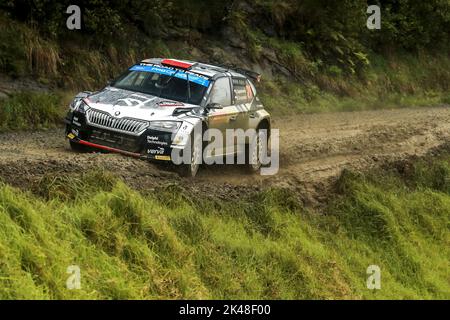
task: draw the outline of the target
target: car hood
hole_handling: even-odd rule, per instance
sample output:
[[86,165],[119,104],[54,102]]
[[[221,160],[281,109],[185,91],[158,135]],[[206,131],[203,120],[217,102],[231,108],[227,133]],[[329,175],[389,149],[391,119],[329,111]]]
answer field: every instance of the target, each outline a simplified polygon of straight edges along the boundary
[[172,116],[173,113],[176,108],[190,108],[199,107],[196,105],[188,104],[158,97],[148,94],[110,87],[108,87],[100,91],[90,95],[85,100],[89,106],[89,107],[109,113],[112,116],[118,118],[135,118],[149,121],[158,120],[176,120],[180,118]]

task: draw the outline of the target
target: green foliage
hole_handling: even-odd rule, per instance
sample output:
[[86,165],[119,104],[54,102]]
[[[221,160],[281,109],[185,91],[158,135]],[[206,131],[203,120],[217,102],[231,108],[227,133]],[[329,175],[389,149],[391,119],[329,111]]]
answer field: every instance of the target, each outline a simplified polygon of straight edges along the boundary
[[[445,0],[436,0],[420,3],[410,0],[382,3],[382,30],[370,30],[366,28],[367,2],[349,0],[340,2],[283,0],[234,1],[230,3],[178,0],[168,2],[158,1],[121,1],[87,0],[79,3],[83,10],[84,24],[81,31],[68,31],[65,25],[67,1],[28,0],[19,8],[14,1],[7,1],[0,15],[0,71],[15,77],[31,76],[50,86],[73,90],[94,90],[102,87],[107,81],[116,77],[127,67],[144,58],[157,56],[182,58],[214,63],[232,62],[263,70],[263,82],[260,92],[267,107],[275,114],[288,114],[294,112],[346,111],[380,108],[449,104],[449,89],[450,77],[448,49],[449,3]],[[433,17],[433,23],[428,23],[427,16]],[[231,44],[241,49],[230,48]]]
[[450,194],[450,166],[448,162],[441,162],[435,163],[427,161],[420,161],[417,165],[413,166],[412,172],[409,172],[408,178],[412,183],[414,187],[424,189],[430,188],[444,193]]
[[54,94],[31,92],[22,92],[20,93],[16,93],[6,99],[0,101],[0,131],[9,130],[26,130],[47,128],[54,127],[61,124],[66,107],[62,105],[60,96]]
[[0,28],[2,28],[0,35],[0,70],[13,77],[33,76],[37,78],[53,79],[57,76],[58,68],[61,64],[60,54],[58,46],[53,42],[46,40],[39,36],[37,31],[24,25],[12,20],[0,12]]
[[[118,1],[96,0],[85,0],[76,4],[82,9],[83,19],[82,33],[91,36],[102,43],[106,43],[114,39],[129,40],[133,34],[140,33],[153,37],[160,37],[175,28],[194,28],[200,30],[208,30],[217,28],[220,24],[227,6],[221,1],[216,0],[206,2],[198,0],[173,0],[169,2],[160,0]],[[47,35],[51,37],[67,37],[66,21],[67,17],[66,8],[73,3],[67,0],[57,2],[49,0],[35,0],[31,1],[9,1],[4,7],[11,16],[17,19],[35,24]],[[132,39],[138,39],[135,35]]]
[[303,75],[301,84],[279,77],[263,80],[258,90],[264,104],[272,113],[287,115],[301,112],[308,113],[332,111],[352,111],[374,109],[431,106],[449,104],[449,96],[450,70],[446,67],[450,62],[450,58],[445,54],[432,54],[423,52],[418,55],[404,53],[393,55],[387,58],[376,54],[370,55],[371,65],[367,67],[366,74],[362,77],[349,77],[337,66],[329,66],[325,73],[318,72],[314,63],[307,59],[294,65],[295,70],[303,70],[299,75]]
[[[414,165],[413,174],[406,177],[397,173],[365,175],[346,172],[339,182],[340,195],[333,197],[323,214],[306,210],[288,189],[270,189],[246,199],[210,202],[202,198],[193,198],[175,186],[159,190],[155,196],[138,194],[106,172],[90,172],[73,180],[61,177],[58,181],[49,177],[41,181],[39,198],[4,185],[0,185],[0,298],[5,299],[158,299],[162,298],[213,299],[356,299],[449,299],[448,285],[450,192],[442,182],[450,178],[449,155],[440,159]],[[366,289],[367,267],[373,264],[379,265],[382,273],[382,289],[374,291]],[[72,264],[81,268],[81,290],[66,289],[67,269]]]
[[419,1],[409,0],[399,0],[395,1],[381,2],[382,14],[382,29],[378,32],[372,33],[371,38],[375,45],[381,47],[401,47],[405,49],[413,50],[430,46],[439,49],[446,48],[450,42],[448,31],[450,24],[450,4],[448,0]]
[[[370,4],[380,4],[382,12],[382,30],[367,30],[366,25],[368,1],[357,0],[334,1],[320,0],[316,1],[283,0],[233,1],[229,3],[217,0],[207,2],[198,0],[173,0],[169,2],[159,0],[127,1],[85,0],[79,4],[83,11],[84,18],[81,33],[95,39],[101,46],[115,39],[136,41],[144,36],[159,39],[188,39],[193,31],[220,38],[224,27],[232,27],[236,32],[236,37],[240,37],[247,42],[249,55],[255,55],[262,40],[253,36],[259,33],[280,39],[295,42],[303,46],[309,56],[318,56],[329,64],[337,65],[350,72],[356,72],[367,64],[366,54],[371,51],[382,52],[393,48],[412,50],[438,46],[445,49],[449,45],[450,7],[448,0],[436,0],[420,2],[414,0],[376,1]],[[3,7],[12,17],[35,25],[48,36],[64,38],[71,37],[64,25],[67,15],[64,10],[72,3],[68,1],[33,0],[29,1],[8,1]]]
[[24,30],[14,23],[8,23],[2,15],[0,15],[0,25],[2,28],[2,32],[0,32],[0,69],[6,73],[12,75],[22,75],[26,74],[27,68],[25,62],[27,58],[27,53],[25,48],[22,43],[20,37],[18,40],[18,34],[19,36],[22,32]]

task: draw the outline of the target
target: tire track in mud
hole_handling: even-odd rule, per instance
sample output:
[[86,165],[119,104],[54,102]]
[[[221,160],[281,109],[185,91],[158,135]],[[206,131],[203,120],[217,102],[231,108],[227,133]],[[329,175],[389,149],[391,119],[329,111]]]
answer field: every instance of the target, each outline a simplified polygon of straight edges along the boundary
[[217,165],[201,168],[197,177],[193,180],[181,178],[168,168],[143,161],[124,157],[120,155],[95,153],[87,154],[78,154],[71,151],[61,129],[45,131],[5,133],[0,134],[0,178],[6,182],[23,189],[29,189],[45,175],[76,174],[86,170],[100,168],[112,171],[133,187],[143,192],[151,192],[160,187],[176,184],[194,193],[223,198],[238,198],[250,193],[273,186],[290,188],[293,192],[297,192],[305,203],[314,205],[326,196],[332,185],[343,169],[364,170],[393,162],[421,156],[450,143],[450,108],[446,106],[431,108],[420,108],[298,115],[294,117],[274,118],[272,126],[280,130],[280,169],[277,175],[271,176],[248,175],[238,166]]

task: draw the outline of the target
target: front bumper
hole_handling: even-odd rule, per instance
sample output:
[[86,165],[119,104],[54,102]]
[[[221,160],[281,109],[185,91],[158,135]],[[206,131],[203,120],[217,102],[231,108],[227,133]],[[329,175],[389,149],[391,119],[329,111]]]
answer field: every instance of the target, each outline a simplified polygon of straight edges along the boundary
[[117,153],[136,158],[148,160],[165,161],[172,161],[171,155],[174,149],[182,150],[185,147],[181,147],[172,145],[172,134],[165,132],[149,129],[145,131],[139,136],[133,136],[109,130],[97,128],[86,123],[83,113],[69,113],[65,119],[66,127],[66,137],[73,142],[92,148],[110,152]]

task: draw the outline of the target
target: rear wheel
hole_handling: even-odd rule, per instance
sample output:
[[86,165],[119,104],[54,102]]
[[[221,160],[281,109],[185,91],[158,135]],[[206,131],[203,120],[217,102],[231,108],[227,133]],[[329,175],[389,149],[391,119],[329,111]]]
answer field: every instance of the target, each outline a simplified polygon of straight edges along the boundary
[[264,130],[258,130],[252,142],[251,140],[247,147],[246,158],[247,162],[246,163],[248,173],[255,173],[259,171],[262,165],[262,161],[261,160],[263,156],[267,149],[267,136]]

